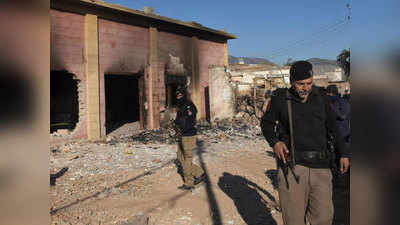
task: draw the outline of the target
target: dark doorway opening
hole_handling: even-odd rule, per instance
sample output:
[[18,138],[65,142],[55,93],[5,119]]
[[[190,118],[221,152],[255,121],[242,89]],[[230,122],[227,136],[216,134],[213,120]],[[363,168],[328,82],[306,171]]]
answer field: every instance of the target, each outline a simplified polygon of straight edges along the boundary
[[166,77],[166,106],[170,107],[168,108],[174,107],[177,105],[177,101],[175,93],[179,85],[180,86],[182,87],[185,86],[187,81],[187,77],[186,76],[168,75]]
[[124,124],[129,123],[140,121],[139,87],[138,85],[139,75],[112,75],[108,74],[110,75],[105,75],[105,82],[106,118],[106,134],[108,134],[124,125]]
[[71,131],[75,128],[78,122],[79,118],[78,86],[78,80],[74,79],[74,75],[65,71],[51,71],[50,74],[50,130],[51,134],[59,129],[67,129]]
[[167,98],[167,106],[171,107],[175,107],[177,105],[177,101],[176,96],[175,94],[179,85],[177,84],[169,84],[168,86],[167,84],[167,89],[168,93]]
[[205,98],[205,107],[206,117],[206,121],[210,123],[211,121],[211,116],[210,103],[210,99],[209,86],[207,86],[207,88],[206,86],[204,90]]

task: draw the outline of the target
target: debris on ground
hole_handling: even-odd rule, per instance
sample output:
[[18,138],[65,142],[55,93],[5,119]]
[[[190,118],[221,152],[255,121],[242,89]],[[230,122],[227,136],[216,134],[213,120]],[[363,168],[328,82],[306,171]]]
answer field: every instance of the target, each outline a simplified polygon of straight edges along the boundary
[[[67,172],[57,178],[50,190],[52,224],[133,224],[133,217],[148,218],[147,224],[212,224],[211,219],[192,211],[183,212],[177,201],[184,199],[206,194],[204,187],[200,187],[187,195],[176,188],[180,185],[182,181],[173,162],[176,158],[176,143],[175,132],[170,125],[157,130],[136,132],[131,134],[120,134],[108,137],[104,140],[95,142],[81,140],[67,143],[62,146],[50,146],[50,174],[56,174],[64,168],[68,168]],[[272,184],[264,181],[268,178],[264,173],[267,168],[263,158],[269,159],[273,167],[274,160],[264,151],[268,146],[264,140],[259,125],[252,125],[242,119],[235,119],[216,120],[212,124],[202,120],[198,124],[198,140],[202,145],[194,150],[194,161],[197,165],[201,165],[201,161],[207,164],[210,179],[216,179],[213,183],[218,183],[218,176],[227,170],[233,172],[248,171],[239,166],[236,159],[229,164],[231,158],[236,158],[254,160],[260,160],[259,165],[261,169],[258,177],[250,173],[242,173],[255,182],[259,178],[258,185],[264,185],[273,195],[277,195]],[[243,220],[237,211],[229,211],[229,217],[233,224],[242,224]],[[127,206],[120,206],[125,209],[114,208],[114,204],[123,205],[125,201]],[[167,214],[162,213],[169,210],[174,210]],[[222,192],[216,192],[220,195],[227,196]],[[207,203],[203,202],[203,206],[207,207]],[[249,163],[250,168],[255,163]],[[275,205],[271,203],[267,207]]]

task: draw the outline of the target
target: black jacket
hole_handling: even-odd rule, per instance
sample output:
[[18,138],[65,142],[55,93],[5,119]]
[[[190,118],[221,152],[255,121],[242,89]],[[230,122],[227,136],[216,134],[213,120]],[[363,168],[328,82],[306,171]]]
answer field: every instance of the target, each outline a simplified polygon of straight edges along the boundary
[[197,110],[193,102],[187,99],[184,99],[179,102],[178,100],[178,109],[175,121],[176,126],[180,129],[182,136],[192,136],[196,135],[197,131],[196,127],[196,120]]
[[[306,102],[302,104],[300,99],[293,89],[289,89],[290,94],[287,96],[286,89],[277,89],[274,93],[271,99],[270,105],[262,118],[261,125],[264,136],[272,148],[278,141],[283,141],[290,149],[290,142],[289,121],[287,105],[287,97],[291,100],[292,104],[292,110],[295,152],[310,151],[327,151],[327,132],[329,131],[335,136],[336,144],[339,152],[342,157],[349,157],[350,154],[344,143],[344,138],[340,133],[336,125],[336,116],[329,104],[328,98],[322,88],[313,86],[312,90]],[[275,121],[278,121],[280,125],[280,131],[279,140],[274,130]]]
[[333,111],[337,114],[336,123],[338,128],[340,132],[345,138],[349,137],[350,133],[350,105],[347,100],[340,98],[342,97],[336,96],[329,96],[329,97]]

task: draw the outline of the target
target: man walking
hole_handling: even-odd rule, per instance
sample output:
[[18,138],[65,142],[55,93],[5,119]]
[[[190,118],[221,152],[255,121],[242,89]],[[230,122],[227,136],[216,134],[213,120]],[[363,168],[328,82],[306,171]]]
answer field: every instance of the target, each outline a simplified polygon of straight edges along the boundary
[[178,87],[176,92],[177,104],[178,108],[176,117],[175,124],[179,133],[178,142],[177,158],[179,163],[183,170],[184,184],[177,188],[184,190],[192,190],[194,186],[201,182],[205,179],[205,175],[203,169],[196,165],[192,162],[193,156],[192,152],[196,145],[196,136],[197,130],[195,126],[196,124],[196,120],[197,110],[193,102],[189,100],[187,94],[186,89],[182,87]]
[[350,105],[348,101],[340,97],[339,94],[338,89],[336,85],[330,85],[326,87],[326,92],[329,97],[330,102],[332,109],[336,114],[336,124],[338,128],[341,135],[345,138],[346,142],[346,144],[349,144],[350,136]]
[[[297,61],[290,67],[290,75],[291,89],[277,89],[271,99],[270,104],[262,119],[261,125],[263,133],[268,143],[272,146],[279,165],[278,178],[278,188],[283,220],[285,225],[304,225],[306,218],[313,225],[331,225],[333,216],[332,191],[332,176],[330,168],[330,159],[327,147],[327,133],[331,132],[335,137],[336,143],[340,152],[340,169],[342,173],[347,172],[349,165],[349,153],[344,144],[344,139],[339,133],[335,123],[335,114],[330,107],[327,97],[322,88],[313,86],[313,79],[312,64],[306,61]],[[275,129],[276,124],[280,125],[279,129]],[[275,130],[279,130],[279,135],[275,134]]]
[[[350,170],[343,174],[334,173],[333,180],[333,196],[334,212],[333,225],[350,225]],[[336,85],[329,85],[326,89],[327,94],[330,99],[330,103],[333,110],[337,115],[336,118],[336,124],[342,136],[345,137],[347,147],[350,147],[350,105],[348,101],[340,97],[339,94],[338,89]]]

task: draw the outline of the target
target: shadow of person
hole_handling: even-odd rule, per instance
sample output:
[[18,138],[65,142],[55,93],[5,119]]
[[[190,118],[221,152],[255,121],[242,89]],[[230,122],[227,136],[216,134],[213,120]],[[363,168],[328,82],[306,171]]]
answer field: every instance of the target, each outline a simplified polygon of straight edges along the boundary
[[265,190],[260,187],[256,184],[241,176],[231,174],[224,171],[223,175],[219,179],[218,185],[222,191],[226,194],[233,200],[236,207],[243,220],[249,225],[275,225],[277,224],[273,217],[272,218],[270,207],[269,209],[267,203],[259,193],[258,191],[260,191],[267,195],[270,199],[271,194],[270,194]]
[[62,168],[59,172],[58,172],[55,174],[50,174],[50,184],[51,186],[55,186],[56,184],[56,179],[62,176],[67,172],[69,168],[67,167]]
[[176,159],[173,161],[176,167],[177,171],[177,172],[180,176],[182,180],[182,182],[185,182],[183,171],[183,168],[181,164],[178,159]]
[[270,169],[270,170],[265,171],[265,175],[269,178],[275,190],[279,189],[278,188],[278,183],[277,178],[278,170],[274,169]]

